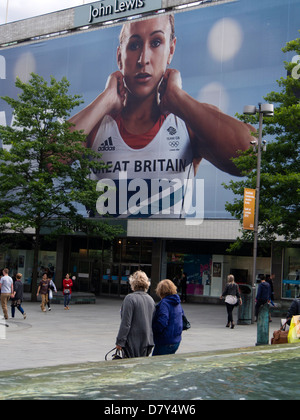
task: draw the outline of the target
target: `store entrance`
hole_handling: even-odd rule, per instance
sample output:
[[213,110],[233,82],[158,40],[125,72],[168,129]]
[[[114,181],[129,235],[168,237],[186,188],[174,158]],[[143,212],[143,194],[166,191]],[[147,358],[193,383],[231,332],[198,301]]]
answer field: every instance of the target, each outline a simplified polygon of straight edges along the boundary
[[121,296],[125,296],[132,291],[131,290],[129,282],[129,278],[132,274],[138,270],[144,271],[151,280],[151,264],[139,265],[135,263],[127,263],[123,264],[114,264],[109,268],[107,269],[105,274],[103,274],[101,284],[101,295]]

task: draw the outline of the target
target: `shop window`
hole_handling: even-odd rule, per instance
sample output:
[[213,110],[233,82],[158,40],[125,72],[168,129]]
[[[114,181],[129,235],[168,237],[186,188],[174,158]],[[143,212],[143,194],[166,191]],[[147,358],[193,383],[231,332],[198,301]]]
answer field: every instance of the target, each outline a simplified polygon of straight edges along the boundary
[[[180,278],[184,271],[187,275],[187,295],[204,295],[209,296],[210,294],[211,279],[212,257],[211,255],[204,255],[184,254],[168,252],[167,257],[167,276],[171,279]],[[179,293],[180,291],[180,285],[179,287]]]

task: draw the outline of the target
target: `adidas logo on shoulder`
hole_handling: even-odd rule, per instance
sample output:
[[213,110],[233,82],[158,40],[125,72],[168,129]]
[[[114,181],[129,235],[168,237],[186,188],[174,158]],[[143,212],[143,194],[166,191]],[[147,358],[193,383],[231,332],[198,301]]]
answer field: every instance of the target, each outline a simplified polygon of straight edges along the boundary
[[115,151],[115,146],[113,144],[112,138],[110,137],[102,143],[98,148],[98,152],[111,151]]

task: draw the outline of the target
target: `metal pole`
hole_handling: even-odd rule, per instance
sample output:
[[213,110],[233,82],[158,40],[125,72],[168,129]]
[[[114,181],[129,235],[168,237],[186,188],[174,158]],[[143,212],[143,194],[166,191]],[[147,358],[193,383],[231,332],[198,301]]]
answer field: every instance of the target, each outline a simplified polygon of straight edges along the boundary
[[6,10],[6,14],[5,23],[7,23],[8,18],[8,14],[9,0],[7,0]]
[[263,114],[260,108],[260,103],[259,106],[259,131],[258,140],[257,163],[256,189],[255,211],[254,230],[253,258],[253,274],[252,279],[253,301],[252,320],[254,323],[254,309],[256,294],[256,277],[257,255],[258,233],[259,207],[260,193],[260,185],[261,163],[261,154],[262,136]]

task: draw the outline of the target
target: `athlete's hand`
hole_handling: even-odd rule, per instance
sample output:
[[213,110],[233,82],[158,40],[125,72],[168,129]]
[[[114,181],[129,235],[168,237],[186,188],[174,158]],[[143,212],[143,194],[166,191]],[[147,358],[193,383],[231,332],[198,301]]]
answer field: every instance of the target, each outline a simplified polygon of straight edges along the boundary
[[111,111],[118,113],[123,110],[127,96],[127,91],[122,73],[120,71],[116,71],[110,75],[107,81],[105,89],[106,93],[109,93],[111,100]]
[[163,77],[158,91],[160,96],[160,108],[162,113],[166,113],[170,112],[174,113],[174,107],[176,103],[175,95],[177,91],[182,89],[182,82],[181,75],[179,71],[174,69],[167,69]]

